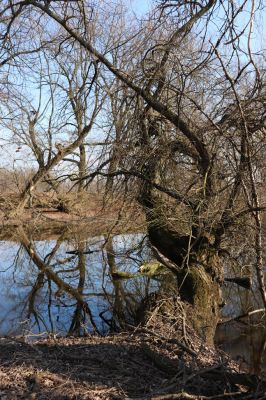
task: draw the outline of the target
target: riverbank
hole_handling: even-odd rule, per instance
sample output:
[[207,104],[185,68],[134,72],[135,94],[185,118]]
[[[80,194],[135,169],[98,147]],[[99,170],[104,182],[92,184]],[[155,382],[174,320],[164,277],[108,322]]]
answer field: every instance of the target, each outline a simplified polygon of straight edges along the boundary
[[223,399],[262,400],[266,398],[266,382],[257,377],[249,375],[223,353],[205,345],[190,329],[186,333],[186,337],[181,340],[174,338],[166,328],[163,333],[159,330],[155,331],[149,328],[130,328],[129,331],[103,337],[97,336],[90,336],[79,338],[70,337],[62,338],[51,337],[33,341],[28,338],[0,338],[0,399],[5,400],[25,399],[56,400],[84,399],[91,400],[117,400],[121,399],[164,400],[176,399],[205,400]]
[[83,193],[81,197],[74,193],[64,197],[63,202],[68,210],[64,212],[61,208],[62,199],[55,198],[51,193],[36,193],[32,207],[27,207],[22,211],[15,215],[13,214],[19,199],[17,194],[4,195],[0,199],[0,240],[16,240],[16,228],[22,226],[26,233],[30,235],[33,240],[53,240],[63,235],[66,240],[73,238],[74,233],[84,234],[84,237],[110,234],[125,233],[140,231],[145,229],[144,215],[139,206],[129,200],[125,203],[122,200],[119,195],[113,199],[105,199],[100,195],[93,193]]

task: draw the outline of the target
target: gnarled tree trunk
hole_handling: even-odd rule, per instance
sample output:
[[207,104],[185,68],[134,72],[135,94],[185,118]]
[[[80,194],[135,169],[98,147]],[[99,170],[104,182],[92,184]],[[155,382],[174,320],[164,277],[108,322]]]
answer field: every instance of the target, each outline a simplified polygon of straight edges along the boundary
[[212,344],[219,317],[219,306],[221,302],[220,288],[220,284],[223,280],[223,267],[219,256],[210,239],[207,234],[199,236],[187,235],[182,235],[177,231],[170,227],[166,217],[162,213],[158,205],[160,201],[146,185],[139,199],[145,207],[149,239],[151,244],[165,257],[177,267],[174,271],[176,276],[178,289],[181,300],[183,301],[188,315],[193,327],[196,331],[207,343]]

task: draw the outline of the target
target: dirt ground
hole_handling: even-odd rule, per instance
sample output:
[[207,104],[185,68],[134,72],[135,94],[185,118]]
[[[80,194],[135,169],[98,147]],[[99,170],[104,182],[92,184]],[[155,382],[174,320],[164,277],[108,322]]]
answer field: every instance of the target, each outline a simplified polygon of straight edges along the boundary
[[191,341],[191,333],[189,341],[180,341],[167,334],[166,336],[147,328],[131,328],[130,331],[103,337],[97,336],[58,338],[49,338],[32,341],[26,338],[0,338],[0,400],[31,399],[50,399],[65,400],[69,399],[114,400],[153,399],[159,400],[182,399],[199,400],[230,399],[261,400],[266,399],[266,382],[239,370],[239,366],[222,353],[213,348],[207,347],[196,337]]

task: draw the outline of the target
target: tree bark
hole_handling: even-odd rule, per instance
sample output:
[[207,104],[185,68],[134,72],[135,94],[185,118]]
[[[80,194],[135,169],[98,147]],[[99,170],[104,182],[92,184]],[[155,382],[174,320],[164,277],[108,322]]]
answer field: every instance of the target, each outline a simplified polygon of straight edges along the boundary
[[154,195],[152,190],[146,184],[139,199],[145,208],[148,232],[150,243],[165,257],[177,266],[176,270],[170,269],[175,273],[180,297],[184,303],[189,319],[197,333],[209,344],[213,344],[213,340],[219,317],[219,305],[221,304],[220,283],[223,282],[223,265],[216,249],[212,244],[211,238],[206,233],[199,236],[189,235],[181,235],[170,227],[166,217],[162,214],[160,206],[160,199]]

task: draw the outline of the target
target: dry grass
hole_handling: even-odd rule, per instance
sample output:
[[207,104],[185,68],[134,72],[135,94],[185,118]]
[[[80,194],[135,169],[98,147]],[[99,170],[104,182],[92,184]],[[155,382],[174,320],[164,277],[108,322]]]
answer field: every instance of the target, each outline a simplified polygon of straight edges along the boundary
[[[0,225],[1,227],[0,240],[15,240],[16,232],[16,227],[23,225],[26,232],[30,232],[34,240],[54,239],[63,233],[67,239],[76,230],[87,236],[107,235],[111,232],[114,234],[141,232],[145,231],[144,215],[139,206],[129,199],[126,203],[119,195],[108,200],[103,198],[101,194],[91,193],[84,193],[80,195],[73,193],[66,195],[62,195],[60,200],[51,193],[36,193],[32,208],[25,208],[20,214],[15,217],[9,217],[9,212],[15,208],[18,201],[18,195],[4,196],[0,202]],[[70,212],[65,212],[57,208],[60,203],[62,200]]]

